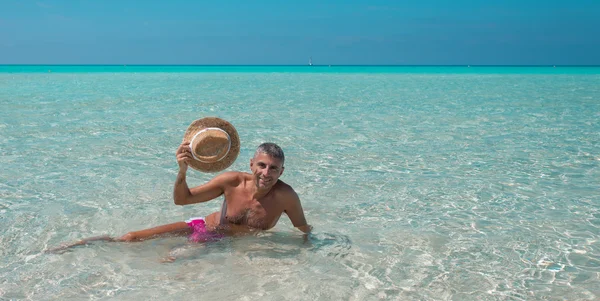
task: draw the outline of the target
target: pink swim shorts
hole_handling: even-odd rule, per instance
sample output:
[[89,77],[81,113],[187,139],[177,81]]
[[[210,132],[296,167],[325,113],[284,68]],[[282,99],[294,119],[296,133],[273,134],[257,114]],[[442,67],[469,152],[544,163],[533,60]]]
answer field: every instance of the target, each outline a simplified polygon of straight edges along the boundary
[[204,217],[194,217],[186,220],[187,225],[191,228],[192,232],[188,238],[189,241],[196,242],[200,242],[217,240],[225,236],[224,235],[216,232],[212,232],[206,229],[206,225]]

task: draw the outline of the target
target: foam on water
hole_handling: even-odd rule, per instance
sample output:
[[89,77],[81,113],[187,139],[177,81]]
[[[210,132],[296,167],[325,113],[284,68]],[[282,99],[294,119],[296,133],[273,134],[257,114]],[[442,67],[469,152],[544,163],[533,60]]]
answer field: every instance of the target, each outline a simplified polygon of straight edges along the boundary
[[[600,299],[600,181],[600,76],[597,71],[559,73],[507,72],[500,67],[498,72],[266,72],[130,72],[0,73],[0,227],[4,230],[0,238],[0,298],[40,300],[74,298],[164,299],[195,298],[338,300],[406,299],[413,300],[491,300]],[[174,153],[189,122],[207,115],[224,117],[237,127],[242,143],[241,154],[231,169],[246,170],[254,148],[264,140],[279,143],[286,151],[286,168],[282,179],[296,188],[315,233],[306,243],[285,217],[270,232],[209,244],[189,245],[184,238],[168,238],[136,243],[95,243],[60,254],[43,254],[44,249],[67,241],[103,234],[114,235],[218,211],[219,201],[181,207],[172,204],[171,193],[177,170]],[[190,172],[188,180],[191,186],[205,182],[213,175]],[[169,255],[179,258],[171,264],[162,262]]]

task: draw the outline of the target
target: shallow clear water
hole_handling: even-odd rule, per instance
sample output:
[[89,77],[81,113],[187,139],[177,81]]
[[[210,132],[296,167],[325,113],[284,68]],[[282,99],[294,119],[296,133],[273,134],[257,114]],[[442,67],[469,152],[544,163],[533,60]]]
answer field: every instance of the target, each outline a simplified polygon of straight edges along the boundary
[[[597,67],[556,73],[504,67],[482,72],[452,69],[442,72],[379,72],[373,69],[344,72],[297,72],[293,70],[224,70],[145,72],[21,72],[5,67],[0,74],[0,228],[0,299],[122,299],[229,298],[245,300],[366,300],[389,299],[414,300],[592,300],[600,298],[600,72]],[[219,116],[234,123],[240,135],[243,150],[231,169],[247,171],[254,148],[264,140],[279,143],[286,153],[286,169],[281,179],[296,188],[315,233],[306,244],[285,216],[273,230],[255,236],[229,239],[209,244],[188,244],[184,238],[166,238],[137,243],[96,243],[61,254],[44,254],[43,249],[85,237],[106,234],[115,235],[207,214],[219,209],[220,201],[182,207],[173,205],[171,194],[177,170],[174,153],[190,122],[204,116]],[[199,185],[214,175],[189,171],[189,185]],[[160,261],[170,254],[179,258],[171,264]]]

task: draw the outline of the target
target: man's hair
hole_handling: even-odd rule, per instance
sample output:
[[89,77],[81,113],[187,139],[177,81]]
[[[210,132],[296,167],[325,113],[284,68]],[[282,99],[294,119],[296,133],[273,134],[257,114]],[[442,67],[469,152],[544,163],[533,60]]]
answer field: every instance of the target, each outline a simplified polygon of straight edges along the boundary
[[260,145],[259,145],[256,151],[254,156],[256,157],[259,153],[263,153],[268,155],[274,158],[281,160],[283,166],[283,164],[285,160],[285,158],[283,150],[276,144],[274,143],[267,142]]

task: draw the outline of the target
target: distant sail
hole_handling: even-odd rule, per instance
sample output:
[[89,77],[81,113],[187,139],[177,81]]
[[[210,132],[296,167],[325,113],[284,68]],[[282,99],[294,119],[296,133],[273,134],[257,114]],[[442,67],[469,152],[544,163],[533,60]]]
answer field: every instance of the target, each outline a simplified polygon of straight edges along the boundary
[[310,56],[308,65],[310,66],[314,65],[312,63],[312,56],[311,58]]

